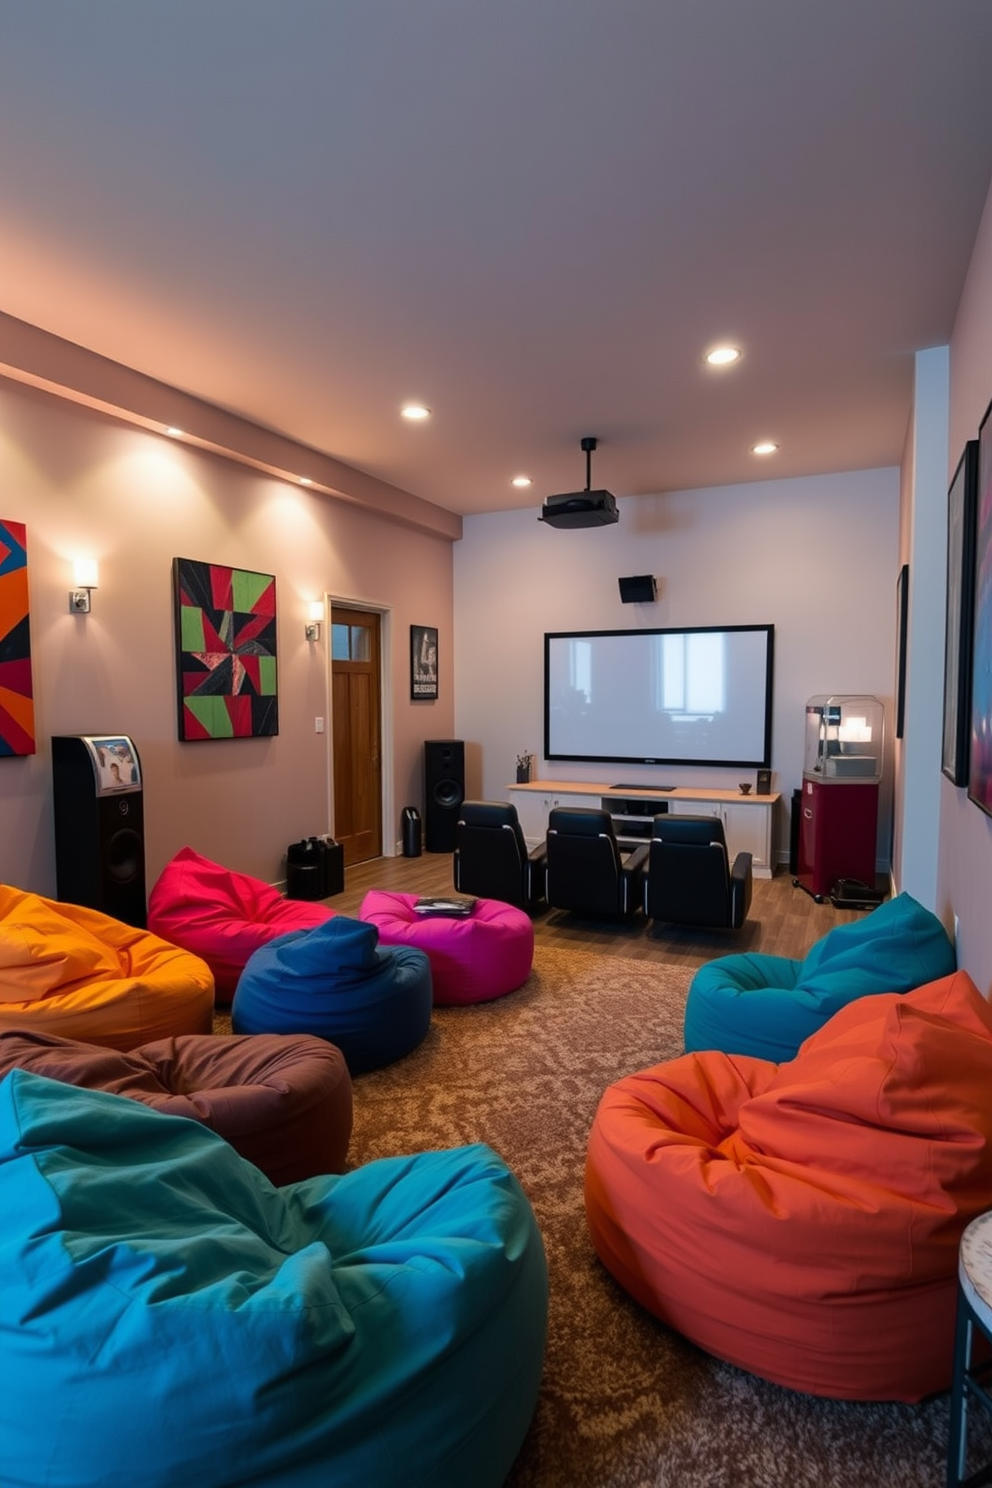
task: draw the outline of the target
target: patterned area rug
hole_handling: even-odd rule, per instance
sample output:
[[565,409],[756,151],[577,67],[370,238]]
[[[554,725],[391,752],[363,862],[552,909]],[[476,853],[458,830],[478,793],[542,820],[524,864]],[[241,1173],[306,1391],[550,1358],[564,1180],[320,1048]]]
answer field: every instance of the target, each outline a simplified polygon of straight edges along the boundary
[[830,1402],[784,1390],[710,1358],[636,1306],[601,1267],[588,1239],[581,1194],[587,1136],[601,1093],[616,1078],[681,1054],[683,1012],[691,971],[596,953],[538,946],[532,976],[521,990],[490,1004],[436,1009],[426,1042],[404,1061],[355,1079],[355,1126],[349,1157],[353,1166],[381,1157],[483,1140],[511,1165],[534,1206],[547,1252],[550,1277],[549,1336],[541,1394],[532,1426],[506,1488],[931,1488],[944,1483],[948,1406],[946,1394],[918,1407]]

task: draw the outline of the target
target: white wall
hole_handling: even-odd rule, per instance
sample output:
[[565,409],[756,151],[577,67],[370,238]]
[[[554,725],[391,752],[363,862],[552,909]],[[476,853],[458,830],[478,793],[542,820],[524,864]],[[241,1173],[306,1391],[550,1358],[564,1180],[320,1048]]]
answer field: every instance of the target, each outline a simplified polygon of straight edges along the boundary
[[914,409],[907,457],[911,468],[911,499],[903,505],[901,558],[909,565],[906,687],[904,736],[898,747],[897,789],[903,805],[895,838],[894,873],[896,884],[927,907],[936,910],[940,788],[943,712],[934,702],[943,692],[947,522],[946,493],[949,358],[946,346],[919,352],[915,360]]
[[[891,833],[891,749],[899,508],[898,470],[893,468],[620,499],[621,519],[614,527],[565,531],[538,522],[539,508],[465,518],[462,540],[455,543],[456,733],[467,741],[468,793],[501,800],[513,778],[517,753],[534,752],[543,778],[600,778],[605,770],[633,783],[736,784],[740,771],[631,766],[543,764],[543,633],[547,630],[773,623],[776,627],[772,786],[786,797],[776,827],[778,858],[788,859],[788,809],[801,777],[806,700],[819,693],[872,693],[883,699],[889,736],[879,829],[879,860],[887,866]],[[651,572],[658,578],[659,600],[651,605],[622,605],[618,593],[618,576]]]

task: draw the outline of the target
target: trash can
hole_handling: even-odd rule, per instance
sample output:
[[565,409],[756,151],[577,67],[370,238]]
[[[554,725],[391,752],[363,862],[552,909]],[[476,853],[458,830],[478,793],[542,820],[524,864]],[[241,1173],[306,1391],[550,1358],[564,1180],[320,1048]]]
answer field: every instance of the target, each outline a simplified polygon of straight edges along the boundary
[[344,852],[343,845],[330,836],[317,839],[323,851],[324,884],[322,897],[332,896],[344,892]]
[[407,806],[403,810],[401,816],[401,831],[403,856],[408,857],[420,856],[422,852],[422,830],[420,813],[416,808]]

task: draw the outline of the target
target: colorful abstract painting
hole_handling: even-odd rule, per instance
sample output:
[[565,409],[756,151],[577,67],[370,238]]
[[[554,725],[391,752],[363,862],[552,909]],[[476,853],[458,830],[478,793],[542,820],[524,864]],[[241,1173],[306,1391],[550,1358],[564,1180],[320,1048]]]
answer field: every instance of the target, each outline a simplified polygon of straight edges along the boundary
[[36,753],[30,644],[26,536],[25,524],[0,520],[0,756],[24,756]]
[[977,525],[975,549],[970,754],[968,798],[992,818],[992,403],[990,403],[979,430]]
[[274,576],[225,566],[178,558],[173,561],[178,689],[178,725],[180,741],[257,737],[278,734],[276,635],[276,593]]

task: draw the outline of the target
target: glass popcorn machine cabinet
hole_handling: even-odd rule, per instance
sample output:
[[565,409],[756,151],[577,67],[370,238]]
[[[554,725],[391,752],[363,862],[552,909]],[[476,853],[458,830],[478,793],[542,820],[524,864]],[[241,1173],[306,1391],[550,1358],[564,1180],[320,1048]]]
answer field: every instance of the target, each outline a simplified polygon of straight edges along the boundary
[[800,811],[798,875],[793,882],[820,902],[828,895],[834,902],[868,908],[884,896],[875,889],[878,805],[883,753],[884,709],[877,697],[858,695],[813,696],[806,705],[804,764]]
[[804,762],[804,777],[822,780],[858,779],[880,782],[881,774],[884,711],[881,702],[873,696],[817,696],[807,702]]

